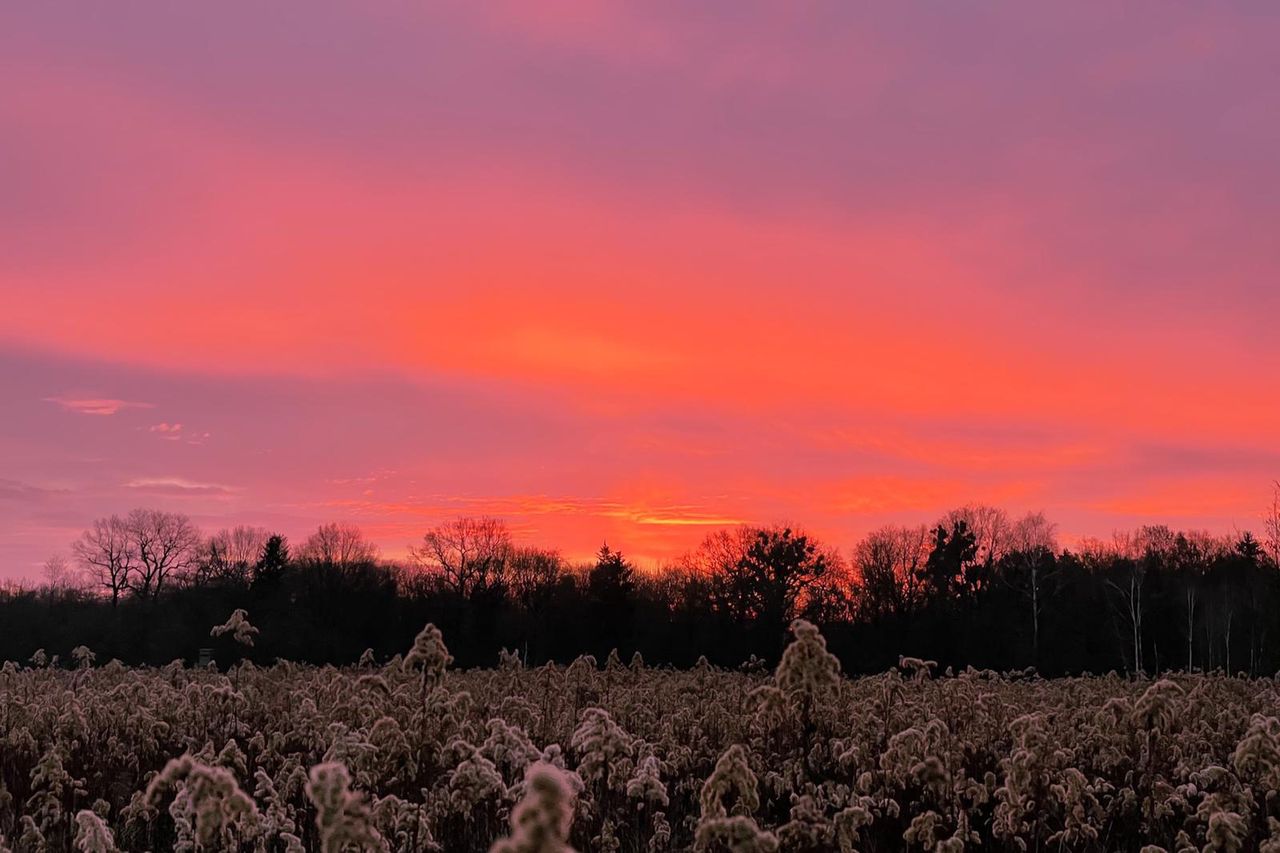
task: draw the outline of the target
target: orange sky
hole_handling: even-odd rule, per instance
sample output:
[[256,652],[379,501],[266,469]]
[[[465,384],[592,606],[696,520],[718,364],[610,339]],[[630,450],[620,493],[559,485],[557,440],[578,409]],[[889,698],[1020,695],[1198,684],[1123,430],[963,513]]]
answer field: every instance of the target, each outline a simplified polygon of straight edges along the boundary
[[604,538],[652,564],[678,553],[721,524],[794,520],[843,546],[883,521],[926,521],[968,500],[1050,513],[1070,537],[1153,521],[1221,530],[1255,527],[1280,466],[1277,210],[1280,15],[1262,3],[1203,10],[1084,3],[1061,9],[883,7],[563,3],[370,7],[352,2],[191,7],[142,2],[107,11],[48,4],[0,10],[0,287],[0,394],[0,575],[28,575],[96,515],[145,503],[187,510],[207,527],[254,520],[298,537],[323,519],[359,521],[392,556],[444,516],[483,512],[506,516],[522,537],[585,556]]

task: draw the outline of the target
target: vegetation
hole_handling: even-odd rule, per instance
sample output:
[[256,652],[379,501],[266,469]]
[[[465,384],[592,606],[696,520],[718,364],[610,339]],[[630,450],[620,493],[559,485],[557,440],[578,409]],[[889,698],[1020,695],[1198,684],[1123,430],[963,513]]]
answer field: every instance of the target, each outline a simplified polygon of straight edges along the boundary
[[[444,637],[434,625],[420,631],[406,654],[380,664],[371,651],[350,667],[239,663],[222,672],[215,667],[94,665],[91,652],[74,669],[53,667],[47,656],[0,670],[0,850],[440,851],[705,851],[1070,850],[1089,851],[1280,850],[1280,690],[1274,680],[1181,674],[1161,680],[1107,676],[1053,680],[970,669],[940,672],[933,661],[906,658],[885,674],[846,678],[815,625],[797,619],[775,673],[759,667],[658,669],[611,654],[602,667],[591,656],[530,669],[508,652],[497,669],[454,670]],[[244,650],[268,641],[240,610],[212,631],[237,636]]]
[[[607,544],[590,564],[572,566],[553,550],[519,546],[500,520],[459,518],[429,530],[404,564],[387,563],[354,525],[326,524],[297,547],[262,528],[239,527],[204,537],[186,517],[149,509],[97,520],[74,545],[74,564],[52,559],[45,586],[0,590],[0,659],[25,661],[40,649],[64,659],[79,645],[128,664],[160,665],[174,658],[197,661],[203,648],[225,664],[246,656],[259,665],[282,659],[318,664],[352,664],[368,647],[382,660],[406,648],[425,622],[441,626],[460,667],[489,665],[505,647],[527,665],[638,652],[651,663],[691,667],[702,654],[714,665],[731,667],[753,658],[776,663],[791,619],[804,618],[820,628],[845,672],[884,672],[902,654],[956,668],[1035,669],[1046,676],[1111,671],[1154,674],[1177,670],[1271,675],[1280,667],[1280,510],[1260,541],[1248,533],[1225,537],[1153,526],[1065,549],[1058,546],[1054,526],[1039,513],[1014,520],[993,507],[971,506],[949,513],[932,525],[876,529],[845,554],[792,527],[743,528],[712,533],[698,548],[660,571],[642,571]],[[234,622],[215,638],[206,629],[237,609],[252,613],[263,634],[246,647]]]

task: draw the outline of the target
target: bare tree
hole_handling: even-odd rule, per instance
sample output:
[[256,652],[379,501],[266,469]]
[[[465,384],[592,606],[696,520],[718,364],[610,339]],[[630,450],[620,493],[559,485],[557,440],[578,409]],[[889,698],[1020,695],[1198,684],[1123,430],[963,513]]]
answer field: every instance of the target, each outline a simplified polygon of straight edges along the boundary
[[121,595],[130,588],[131,579],[138,565],[137,548],[126,521],[116,514],[109,517],[97,519],[71,546],[74,555],[87,581],[95,587],[105,590],[110,596],[113,606],[117,605]]
[[1272,501],[1264,517],[1264,543],[1273,566],[1280,567],[1280,479],[1273,483]]
[[1231,547],[1223,537],[1216,537],[1205,531],[1189,531],[1175,537],[1173,549],[1169,553],[1171,573],[1183,584],[1182,595],[1186,620],[1185,627],[1187,642],[1187,672],[1192,672],[1194,665],[1195,626],[1197,617],[1202,615],[1202,598],[1206,590],[1206,569],[1223,556]]
[[920,582],[921,570],[928,558],[930,543],[930,534],[926,524],[913,527],[888,525],[871,532],[854,547],[853,562],[858,578],[857,588],[859,605],[868,616],[898,615],[911,612],[918,603],[921,591]]
[[1042,511],[1027,514],[1013,524],[1009,531],[1008,544],[1010,552],[1018,556],[1026,573],[1026,586],[1024,592],[1029,601],[1032,625],[1032,659],[1034,665],[1039,665],[1040,626],[1044,600],[1043,585],[1046,579],[1042,568],[1048,557],[1057,551],[1057,525],[1046,518]]
[[359,527],[349,523],[328,523],[321,525],[303,544],[299,554],[300,559],[310,562],[327,564],[344,567],[376,561],[378,554],[377,547],[367,540]]
[[180,578],[195,568],[199,558],[201,539],[199,531],[187,515],[150,509],[136,509],[130,513],[125,523],[128,536],[132,541],[136,558],[136,568],[131,574],[130,589],[144,597],[158,597],[164,586],[174,578]]
[[1189,674],[1193,671],[1194,635],[1195,621],[1202,582],[1201,573],[1197,570],[1192,570],[1184,580],[1184,599],[1186,619],[1187,651],[1187,661],[1186,670]]
[[939,521],[939,525],[948,530],[954,529],[956,522],[963,521],[968,529],[973,535],[976,548],[976,562],[989,567],[1002,558],[1009,550],[1012,531],[1012,526],[1006,512],[1002,509],[981,504],[969,504],[963,507],[950,511]]
[[265,527],[239,525],[232,528],[224,528],[210,537],[205,546],[205,564],[201,569],[208,577],[225,579],[243,583],[248,581],[253,567],[259,560],[271,534]]
[[514,597],[529,610],[534,610],[551,594],[564,569],[564,562],[559,552],[551,549],[528,547],[519,547],[511,549],[507,565],[507,579]]
[[1150,566],[1167,558],[1175,543],[1175,534],[1165,525],[1146,525],[1133,532],[1117,532],[1113,535],[1112,552],[1119,560],[1115,561],[1119,571],[1116,578],[1106,578],[1106,585],[1116,593],[1118,611],[1129,629],[1131,637],[1133,670],[1138,673],[1144,672],[1144,659],[1143,655],[1145,603],[1145,583]]
[[45,583],[50,591],[58,592],[70,589],[73,585],[73,577],[71,569],[65,557],[60,554],[54,554],[49,557],[43,565],[41,572]]
[[1126,533],[1115,535],[1116,552],[1123,557],[1122,561],[1127,568],[1126,574],[1118,580],[1108,579],[1107,583],[1119,596],[1122,607],[1121,611],[1130,628],[1132,643],[1132,664],[1134,672],[1143,673],[1143,615],[1144,591],[1147,565],[1139,546],[1135,544],[1136,537]]
[[252,566],[260,557],[271,534],[266,528],[258,526],[238,525],[232,528],[220,530],[210,538],[218,542],[227,562],[234,565]]
[[713,531],[706,536],[697,548],[682,557],[679,562],[682,568],[696,575],[708,578],[714,578],[727,574],[746,554],[756,537],[756,531],[751,527],[744,525],[738,527]]
[[411,558],[417,566],[438,576],[447,587],[464,596],[504,580],[512,551],[511,534],[502,520],[488,517],[460,517],[442,523],[424,534],[421,547],[410,547]]

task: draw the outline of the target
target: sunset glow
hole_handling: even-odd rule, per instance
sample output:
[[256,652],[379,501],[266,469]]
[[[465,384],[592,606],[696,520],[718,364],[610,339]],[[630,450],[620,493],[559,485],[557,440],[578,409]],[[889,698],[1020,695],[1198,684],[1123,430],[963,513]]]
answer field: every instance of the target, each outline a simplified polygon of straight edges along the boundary
[[1152,521],[1223,532],[1256,527],[1280,472],[1280,244],[1274,232],[1280,208],[1280,19],[1266,3],[1211,7],[1123,4],[909,6],[553,3],[335,3],[10,3],[0,19],[0,577],[32,577],[98,515],[151,505],[185,512],[204,528],[253,522],[300,539],[323,520],[355,521],[393,558],[440,520],[461,514],[504,517],[518,539],[586,557],[606,541],[651,568],[691,548],[711,530],[743,523],[797,522],[840,548],[883,522],[927,522],[968,501],[1047,513],[1068,541]]

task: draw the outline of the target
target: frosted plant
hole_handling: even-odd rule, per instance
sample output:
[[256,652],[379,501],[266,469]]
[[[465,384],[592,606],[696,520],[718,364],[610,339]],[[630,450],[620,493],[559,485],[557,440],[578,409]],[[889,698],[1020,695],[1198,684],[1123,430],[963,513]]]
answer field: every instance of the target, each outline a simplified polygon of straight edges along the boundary
[[617,853],[621,848],[621,844],[617,837],[613,821],[609,819],[605,819],[602,825],[600,834],[594,837],[591,842],[592,853]]
[[594,655],[584,654],[577,657],[572,661],[566,671],[566,678],[571,681],[587,679],[596,673],[598,669],[598,663]]
[[768,666],[765,660],[752,653],[748,658],[739,665],[739,670],[745,674],[750,675],[762,675],[767,672]]
[[774,676],[778,686],[791,703],[799,709],[802,721],[807,727],[815,704],[826,698],[838,687],[840,666],[838,660],[826,650],[826,642],[816,626],[803,619],[796,619],[791,624],[790,629],[795,639],[787,646]]
[[858,849],[857,844],[861,828],[872,824],[875,818],[871,811],[863,805],[859,804],[847,807],[838,813],[835,818],[835,829],[838,846],[841,853],[853,853]]
[[951,836],[951,837],[938,841],[934,849],[934,853],[962,853],[966,848],[965,840],[956,835]]
[[305,790],[307,796],[317,809],[315,824],[318,829],[322,853],[340,853],[350,845],[359,850],[387,850],[386,844],[372,824],[369,809],[360,796],[350,790],[350,777],[346,767],[338,762],[318,764],[310,769]]
[[550,764],[558,768],[563,770],[567,768],[567,763],[562,749],[559,744],[552,743],[543,749],[539,760],[544,763]]
[[78,812],[75,817],[77,831],[74,842],[74,849],[83,853],[113,853],[117,850],[112,832],[104,822],[101,817],[91,810],[86,809]]
[[65,823],[66,816],[63,804],[75,796],[84,794],[84,780],[74,778],[65,768],[63,760],[64,754],[60,746],[55,745],[44,752],[39,761],[29,774],[33,793],[25,804],[43,833],[52,834],[60,830]]
[[372,648],[366,648],[362,653],[358,659],[357,666],[363,669],[375,668],[377,664],[375,654]]
[[1094,794],[1094,790],[1083,773],[1072,766],[1061,771],[1060,781],[1049,786],[1050,804],[1062,815],[1063,829],[1049,837],[1049,844],[1068,845],[1073,847],[1086,846],[1095,842],[1099,834],[1097,826],[1104,822],[1104,813]]
[[898,667],[904,672],[909,674],[913,680],[919,681],[928,679],[938,665],[936,661],[928,660],[923,660],[919,658],[904,656],[900,656]]
[[917,846],[926,850],[932,850],[941,837],[941,818],[935,811],[927,810],[914,818],[902,836],[908,845]]
[[413,645],[403,660],[403,666],[407,669],[421,669],[423,688],[438,682],[453,659],[449,653],[439,629],[432,624],[427,624],[415,638]]
[[564,771],[551,765],[540,762],[530,766],[525,778],[524,795],[512,812],[510,820],[512,834],[510,838],[498,841],[490,849],[490,853],[574,853],[567,843],[573,816],[572,796]]
[[214,761],[217,766],[222,767],[242,776],[248,776],[248,759],[244,752],[234,738],[229,738],[222,749],[218,754]]
[[822,808],[811,794],[800,795],[792,794],[791,800],[790,821],[778,828],[777,838],[785,850],[831,850],[835,832],[835,825],[825,815]]
[[1210,816],[1206,836],[1207,844],[1204,851],[1226,851],[1230,853],[1244,849],[1244,841],[1248,835],[1248,824],[1244,817],[1237,813],[1226,811],[1218,811]]
[[47,843],[44,835],[30,816],[23,816],[21,820],[22,833],[18,839],[16,850],[21,851],[35,851],[35,853],[42,853],[47,850]]
[[[704,783],[700,795],[701,814],[703,819],[722,818],[731,813],[738,815],[751,815],[758,809],[760,804],[757,778],[749,766],[747,754],[742,745],[734,744],[720,756],[713,772]],[[726,805],[726,797],[731,797],[732,805]]]
[[371,813],[381,835],[392,849],[421,851],[425,853],[441,853],[442,848],[435,840],[432,833],[426,806],[405,801],[393,795],[376,798],[372,806]]
[[1179,715],[1179,699],[1185,694],[1181,687],[1172,681],[1165,679],[1154,683],[1146,690],[1134,705],[1133,712],[1133,723],[1139,730],[1156,730],[1168,733]]
[[220,849],[232,844],[235,830],[244,838],[252,837],[258,829],[260,816],[253,800],[241,790],[234,776],[225,768],[209,766],[188,755],[167,762],[162,771],[148,783],[144,796],[145,803],[152,808],[156,808],[170,789],[177,790],[177,795],[170,811],[176,822],[189,824],[193,830],[195,842],[204,849]]
[[633,740],[611,717],[608,712],[600,708],[588,708],[583,712],[581,721],[572,736],[571,746],[579,758],[577,772],[587,784],[595,783],[619,790],[624,788],[632,769]]
[[1273,817],[1268,818],[1269,837],[1261,842],[1259,846],[1259,853],[1280,853],[1280,821]]
[[248,647],[254,646],[254,638],[261,632],[249,622],[247,610],[242,609],[235,609],[226,622],[211,629],[210,636],[217,637],[230,634],[236,642]]
[[[878,762],[880,769],[899,786],[914,783],[926,787],[945,788],[949,781],[944,763],[936,754],[947,737],[947,726],[935,718],[921,726],[913,726],[892,736]],[[941,796],[943,791],[935,789],[934,794]]]
[[255,773],[255,788],[252,796],[258,801],[266,805],[266,812],[262,816],[265,833],[269,836],[273,835],[283,840],[288,844],[288,837],[296,838],[297,825],[285,798],[281,796],[271,776],[264,770],[260,768]]
[[626,785],[627,798],[637,801],[637,808],[642,809],[648,806],[667,807],[670,802],[667,790],[660,777],[660,766],[656,756],[650,755],[645,757],[639,762],[633,775]]
[[1215,827],[1220,841],[1232,837],[1236,830],[1236,820],[1217,816],[1225,814],[1238,815],[1243,822],[1239,826],[1246,826],[1256,803],[1251,791],[1233,774],[1224,767],[1212,765],[1190,774],[1190,782],[1201,792],[1201,799],[1195,809],[1195,816],[1204,830],[1207,837]]
[[518,652],[509,650],[504,647],[499,651],[499,670],[509,671],[523,669],[523,662]]
[[1237,745],[1231,756],[1232,765],[1241,780],[1255,781],[1262,791],[1273,792],[1280,791],[1280,719],[1255,713],[1252,718],[1247,732]]
[[49,664],[49,657],[43,648],[38,648],[31,656],[29,660],[32,665],[37,668],[46,668]]
[[449,751],[462,753],[463,757],[448,776],[448,791],[450,805],[454,811],[470,819],[477,808],[487,803],[496,803],[505,799],[507,790],[504,780],[491,761],[480,753],[474,746],[463,741],[454,741]]
[[395,717],[383,716],[373,725],[368,734],[368,743],[376,749],[376,764],[379,769],[380,782],[385,785],[391,785],[409,781],[417,774],[418,759],[400,722]]
[[516,726],[508,725],[504,719],[494,717],[487,722],[488,736],[480,749],[481,754],[487,758],[503,773],[505,778],[513,780],[521,776],[528,765],[539,758],[540,754],[523,730]]
[[664,812],[653,812],[653,828],[648,847],[650,853],[657,853],[668,849],[671,841],[672,831],[671,825],[668,821]]
[[779,848],[778,840],[772,833],[762,830],[751,817],[739,816],[704,819],[698,823],[695,839],[695,850],[727,850],[733,853],[775,853]]
[[91,666],[96,659],[96,654],[86,646],[80,644],[72,650],[71,655],[77,666],[81,668],[87,668]]
[[372,673],[366,673],[359,676],[356,682],[356,687],[362,690],[366,689],[375,690],[385,695],[390,696],[392,692],[390,685],[387,679],[384,675]]

